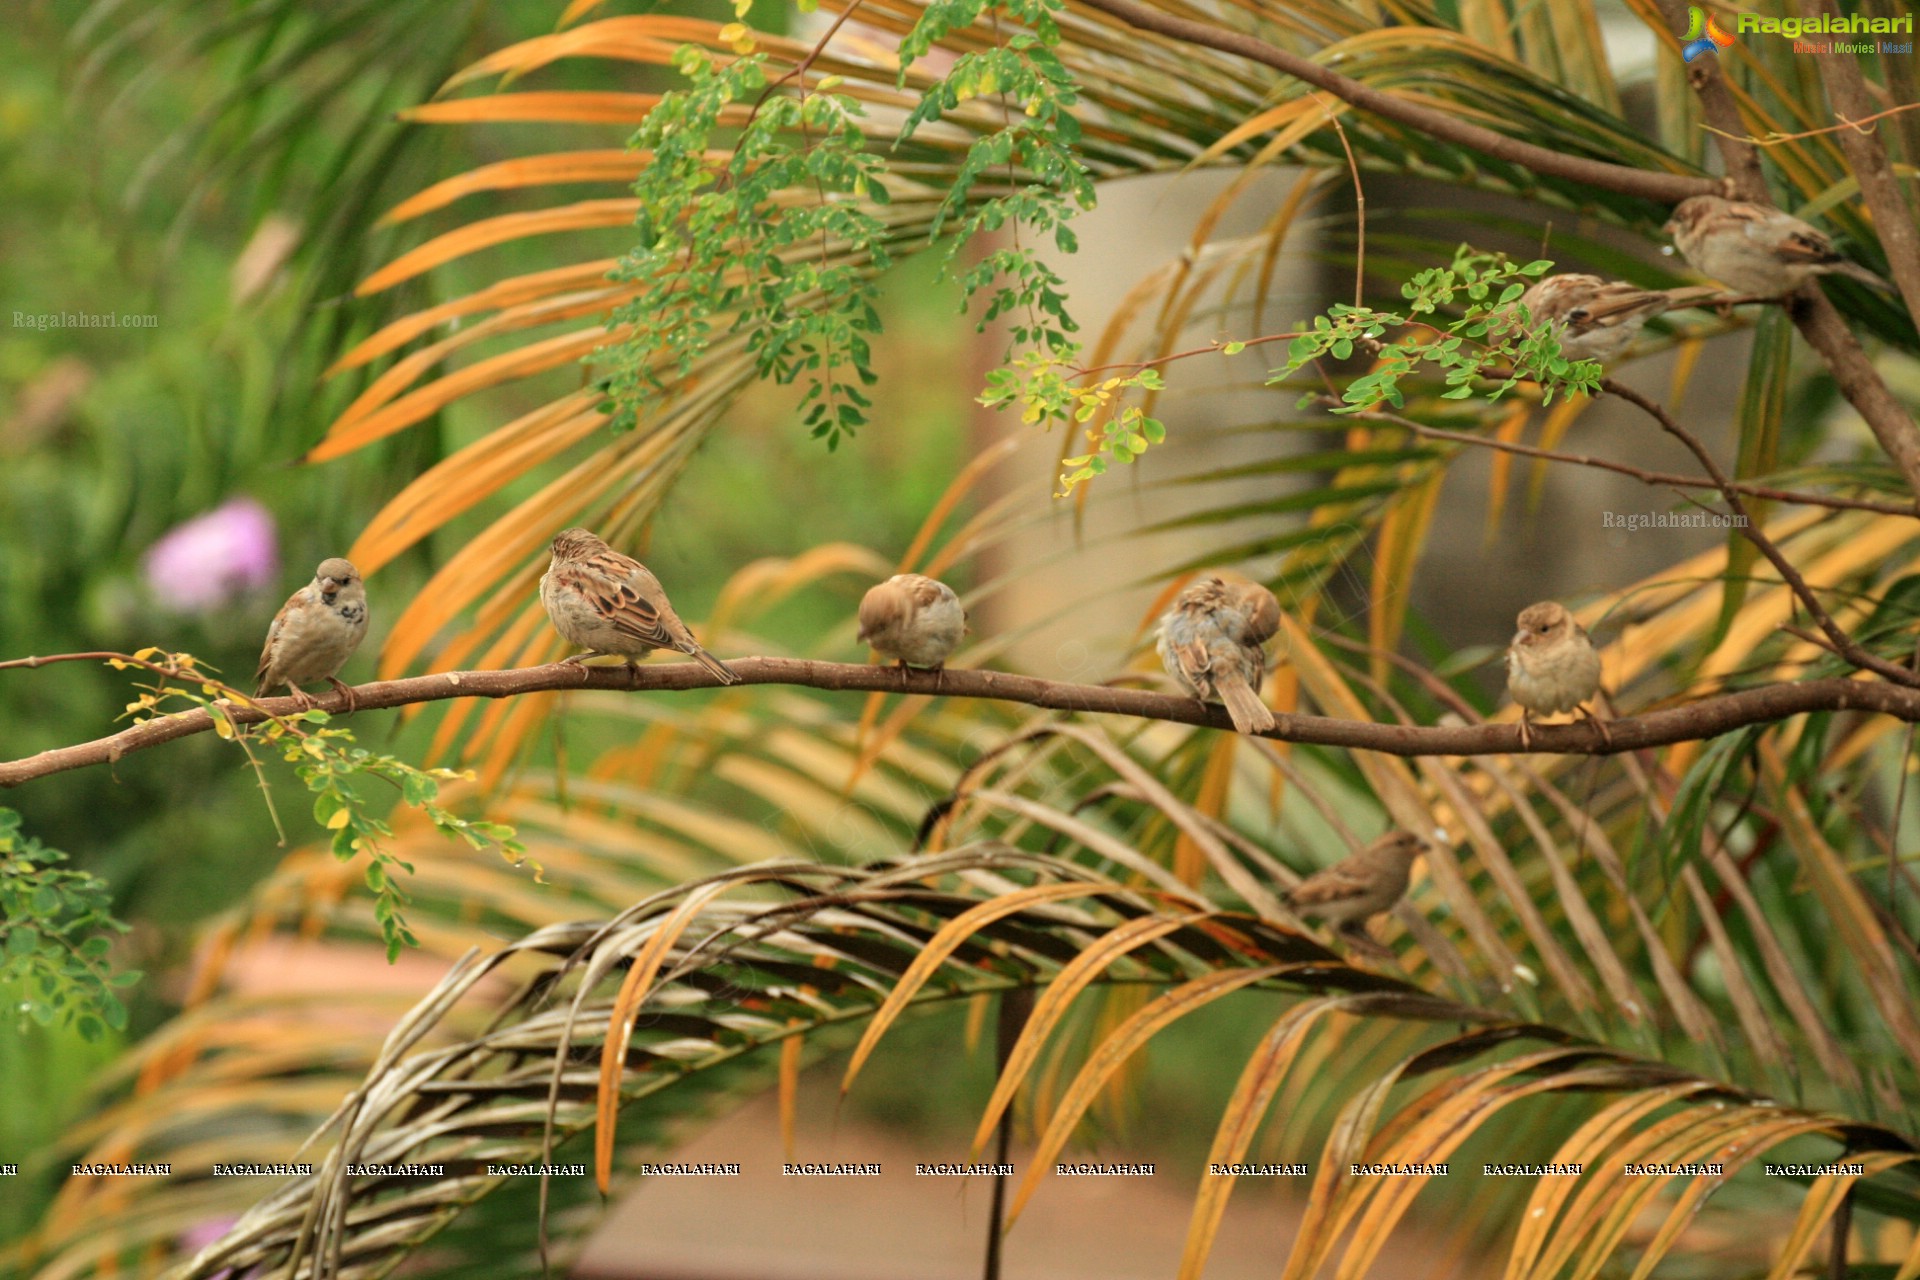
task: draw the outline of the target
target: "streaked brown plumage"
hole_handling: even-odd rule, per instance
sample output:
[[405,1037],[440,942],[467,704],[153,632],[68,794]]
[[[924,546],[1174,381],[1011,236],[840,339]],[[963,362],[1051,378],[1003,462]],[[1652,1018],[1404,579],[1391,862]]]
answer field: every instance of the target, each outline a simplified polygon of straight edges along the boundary
[[956,593],[941,581],[919,574],[898,574],[868,590],[860,603],[858,640],[907,667],[940,670],[965,633],[968,619]]
[[1303,916],[1324,920],[1339,932],[1363,936],[1366,921],[1392,908],[1406,894],[1413,862],[1428,850],[1425,841],[1409,832],[1397,831],[1384,835],[1365,848],[1301,881],[1284,895],[1286,902]]
[[1570,359],[1612,360],[1628,347],[1651,318],[1672,308],[1696,305],[1717,292],[1710,288],[1694,287],[1672,290],[1647,290],[1623,281],[1608,281],[1591,274],[1565,273],[1544,277],[1529,288],[1519,299],[1535,322],[1554,325],[1563,355]]
[[540,597],[557,632],[570,643],[589,650],[565,660],[575,664],[600,655],[620,655],[632,666],[656,648],[665,648],[688,654],[725,685],[738,681],[737,674],[702,648],[673,609],[656,577],[640,562],[618,552],[589,531],[576,528],[563,531],[552,540],[550,567],[540,580]]
[[1279,630],[1279,604],[1270,591],[1256,583],[1229,583],[1214,574],[1200,576],[1179,594],[1160,619],[1157,649],[1166,670],[1189,692],[1203,701],[1220,701],[1239,733],[1256,733],[1273,729],[1277,721],[1258,693],[1266,668],[1265,642]]
[[1889,293],[1893,287],[1873,272],[1840,256],[1825,233],[1804,221],[1775,208],[1703,194],[1681,202],[1663,228],[1686,261],[1696,269],[1738,291],[1758,297],[1777,297],[1822,274],[1842,274]]

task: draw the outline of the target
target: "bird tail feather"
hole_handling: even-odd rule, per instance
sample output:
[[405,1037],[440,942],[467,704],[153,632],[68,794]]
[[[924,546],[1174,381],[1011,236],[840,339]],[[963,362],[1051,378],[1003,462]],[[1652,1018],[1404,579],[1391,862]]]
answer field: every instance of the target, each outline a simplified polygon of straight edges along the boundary
[[1888,281],[1871,270],[1853,262],[1843,259],[1835,264],[1835,270],[1873,288],[1891,294],[1896,292],[1894,286]]
[[687,652],[723,684],[729,685],[739,682],[740,676],[724,663],[695,643]]
[[1245,681],[1233,675],[1216,676],[1215,688],[1237,730],[1244,734],[1268,731],[1276,727],[1276,721],[1271,711]]

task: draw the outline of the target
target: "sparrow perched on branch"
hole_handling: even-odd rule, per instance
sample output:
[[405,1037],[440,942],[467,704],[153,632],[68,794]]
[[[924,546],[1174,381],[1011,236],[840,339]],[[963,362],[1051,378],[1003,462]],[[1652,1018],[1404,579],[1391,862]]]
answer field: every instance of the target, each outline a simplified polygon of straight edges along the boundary
[[590,531],[576,528],[560,532],[551,543],[551,564],[540,580],[540,597],[556,631],[569,643],[589,650],[564,660],[575,665],[595,656],[620,655],[630,668],[656,648],[669,648],[692,656],[724,685],[738,682],[737,674],[702,648],[672,607],[656,577],[637,560],[617,552]]
[[1612,360],[1628,347],[1651,317],[1673,308],[1695,305],[1698,298],[1711,296],[1718,291],[1700,286],[1673,290],[1649,290],[1621,281],[1607,281],[1591,274],[1567,273],[1548,276],[1533,284],[1519,299],[1535,323],[1553,325],[1563,354],[1569,359]]
[[858,640],[907,667],[941,670],[967,629],[967,616],[955,592],[941,581],[919,574],[898,574],[868,589],[860,603]]
[[1425,841],[1410,832],[1395,831],[1382,836],[1367,847],[1304,879],[1283,895],[1288,905],[1304,916],[1324,920],[1340,934],[1366,940],[1365,925],[1369,919],[1394,907],[1407,891],[1413,861],[1429,850]]
[[345,696],[349,712],[355,708],[352,690],[335,676],[357,649],[367,630],[368,612],[363,581],[350,561],[331,557],[318,565],[314,580],[291,595],[270,624],[256,674],[256,699],[277,685],[285,685],[303,711],[315,702],[299,685],[325,679]]
[[1230,584],[1215,575],[1203,575],[1181,592],[1161,617],[1156,648],[1166,669],[1182,687],[1203,701],[1222,702],[1238,732],[1253,733],[1274,729],[1276,719],[1257,694],[1266,670],[1265,642],[1279,630],[1279,604],[1269,589],[1254,583]]
[[1516,633],[1507,652],[1509,692],[1522,710],[1521,735],[1523,748],[1530,748],[1530,719],[1533,714],[1554,714],[1576,709],[1599,729],[1604,742],[1609,739],[1606,727],[1583,705],[1599,692],[1602,662],[1587,633],[1559,603],[1550,601],[1531,605],[1518,615]]
[[1687,262],[1696,269],[1739,292],[1760,297],[1785,295],[1816,275],[1839,273],[1890,293],[1892,287],[1878,275],[1838,255],[1824,231],[1775,208],[1703,194],[1680,202],[1664,229]]

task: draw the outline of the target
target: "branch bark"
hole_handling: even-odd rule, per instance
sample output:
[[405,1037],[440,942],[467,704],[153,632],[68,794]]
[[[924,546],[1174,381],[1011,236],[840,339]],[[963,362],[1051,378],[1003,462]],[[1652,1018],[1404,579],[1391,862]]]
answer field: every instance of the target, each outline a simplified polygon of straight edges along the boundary
[[[1836,135],[1858,184],[1889,262],[1890,273],[1911,315],[1920,318],[1920,233],[1874,125],[1864,124],[1840,129]],[[1815,58],[1831,107],[1843,121],[1860,121],[1876,113],[1876,105],[1868,93],[1858,58],[1842,56]],[[1821,0],[1802,0],[1801,13],[1810,19],[1825,11]]]
[[1445,112],[1369,86],[1253,36],[1174,15],[1131,0],[1080,0],[1086,7],[1116,17],[1134,27],[1188,43],[1240,56],[1280,71],[1331,94],[1362,110],[1416,129],[1440,141],[1454,143],[1546,176],[1562,178],[1614,192],[1669,203],[1717,190],[1719,184],[1705,177],[1652,171],[1557,152],[1462,120]]
[[[1518,723],[1434,727],[1366,722],[1305,715],[1282,715],[1276,728],[1261,736],[1277,740],[1414,757],[1434,755],[1474,756],[1521,753],[1603,755],[1708,739],[1734,730],[1816,711],[1864,711],[1920,723],[1920,690],[1869,680],[1831,677],[1766,685],[1609,721],[1605,740],[1592,722],[1532,726],[1531,746],[1523,749]],[[898,668],[750,656],[728,660],[741,685],[784,684],[830,691],[865,691],[989,699],[1063,711],[1110,714],[1232,731],[1225,709],[1186,696],[1106,686],[1072,684],[987,670],[905,671]],[[351,690],[360,711],[466,697],[498,698],[567,690],[679,692],[718,687],[713,677],[695,663],[650,664],[634,668],[556,664],[528,668],[444,673],[363,684]],[[210,730],[214,723],[203,708],[148,721],[99,739],[0,763],[0,789],[61,772],[116,761],[127,755]],[[231,706],[232,722],[242,726],[300,710],[291,697],[258,699],[258,709]],[[316,704],[337,714],[346,704],[343,695],[331,691]]]
[[[1718,56],[1698,59],[1686,67],[1686,77],[1701,105],[1705,120],[1714,136],[1734,193],[1741,199],[1771,204],[1757,148],[1748,138],[1748,129],[1732,94],[1721,75]],[[1688,6],[1686,0],[1659,0],[1668,36],[1688,25]],[[1678,48],[1678,39],[1673,37],[1673,47]]]

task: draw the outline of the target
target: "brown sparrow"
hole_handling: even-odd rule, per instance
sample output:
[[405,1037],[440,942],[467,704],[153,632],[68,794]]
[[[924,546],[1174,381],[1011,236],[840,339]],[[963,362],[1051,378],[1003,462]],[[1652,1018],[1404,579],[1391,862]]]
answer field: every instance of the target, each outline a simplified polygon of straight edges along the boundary
[[1384,835],[1365,848],[1304,879],[1283,895],[1287,904],[1304,916],[1324,920],[1339,933],[1365,940],[1365,921],[1392,908],[1406,894],[1413,862],[1428,850],[1422,838],[1401,830]]
[[1187,690],[1202,701],[1218,700],[1224,705],[1237,731],[1250,734],[1275,728],[1276,719],[1257,693],[1266,669],[1265,642],[1278,631],[1280,615],[1277,600],[1266,588],[1254,583],[1230,584],[1213,575],[1201,576],[1180,593],[1160,619],[1156,648],[1167,671]]
[[1563,354],[1569,359],[1611,361],[1628,347],[1651,317],[1677,306],[1693,305],[1692,298],[1713,294],[1715,290],[1696,288],[1669,291],[1644,289],[1622,281],[1607,281],[1590,274],[1566,273],[1545,277],[1529,287],[1519,300],[1536,324],[1552,324]]
[[617,552],[590,531],[576,528],[560,532],[551,543],[551,562],[539,585],[540,597],[556,631],[569,643],[589,650],[564,661],[577,664],[597,655],[621,655],[630,668],[655,648],[669,648],[692,656],[724,685],[738,682],[737,674],[702,648],[674,611],[656,577],[635,559]]
[[941,670],[967,629],[967,616],[955,592],[942,582],[921,574],[898,574],[866,591],[859,607],[859,641],[896,660],[899,666]]
[[1774,208],[1702,194],[1681,202],[1664,228],[1685,260],[1696,269],[1739,292],[1761,298],[1787,294],[1816,275],[1840,273],[1888,292],[1892,287],[1874,273],[1836,254],[1827,235],[1804,221]]
[[325,679],[345,696],[349,712],[355,708],[352,690],[335,676],[358,647],[367,629],[368,613],[363,581],[354,566],[343,558],[331,558],[319,563],[314,580],[291,595],[271,622],[256,673],[256,699],[277,685],[285,685],[302,710],[312,707],[314,700],[299,685]]
[[1548,601],[1529,606],[1518,615],[1516,633],[1507,652],[1509,692],[1522,710],[1521,733],[1523,749],[1530,749],[1530,718],[1533,713],[1554,714],[1576,709],[1600,729],[1603,741],[1608,740],[1607,728],[1582,705],[1598,694],[1601,677],[1601,661],[1587,633],[1559,603]]

